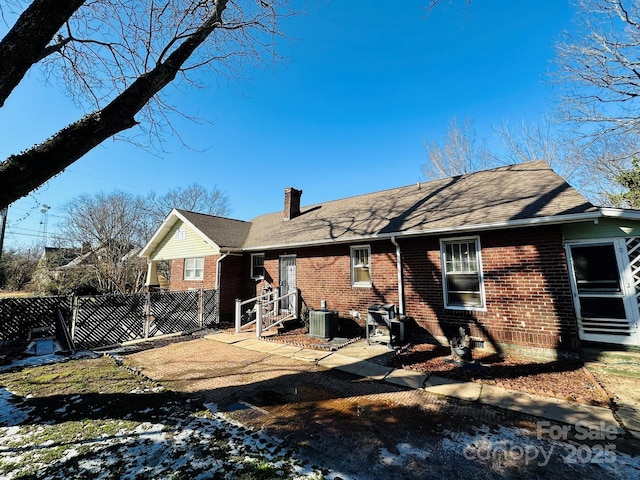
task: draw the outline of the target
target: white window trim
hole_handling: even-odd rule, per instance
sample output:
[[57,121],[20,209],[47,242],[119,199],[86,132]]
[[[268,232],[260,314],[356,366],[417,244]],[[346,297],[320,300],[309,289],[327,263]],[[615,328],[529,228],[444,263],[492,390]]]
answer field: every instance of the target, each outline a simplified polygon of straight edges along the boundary
[[[204,257],[191,257],[184,259],[184,266],[183,279],[186,281],[200,281],[204,279]],[[192,260],[197,261],[198,259],[202,259],[202,274],[199,276],[195,276],[195,273],[197,269],[197,264],[196,266],[195,262],[193,268],[187,269],[187,261]],[[194,275],[187,277],[187,271],[193,271]]]
[[[370,245],[354,245],[350,247],[350,267],[351,283],[352,287],[372,287],[372,276],[371,261],[372,263],[371,250]],[[368,260],[369,281],[365,282],[356,282],[354,272],[354,250],[362,250],[367,249],[368,256]]]
[[[251,278],[256,280],[265,278],[264,277],[264,257],[265,257],[264,253],[259,253],[261,254],[251,254]],[[262,257],[263,261],[263,265],[262,267],[263,271],[263,275],[255,275],[254,270],[254,258],[256,257]]]
[[[444,307],[451,310],[474,311],[486,311],[486,299],[484,285],[484,280],[481,245],[479,236],[472,236],[468,237],[440,238],[440,249],[442,280],[443,298]],[[464,305],[448,305],[448,299],[447,284],[445,258],[445,246],[450,243],[467,242],[475,241],[478,268],[479,290],[481,302],[480,306]]]

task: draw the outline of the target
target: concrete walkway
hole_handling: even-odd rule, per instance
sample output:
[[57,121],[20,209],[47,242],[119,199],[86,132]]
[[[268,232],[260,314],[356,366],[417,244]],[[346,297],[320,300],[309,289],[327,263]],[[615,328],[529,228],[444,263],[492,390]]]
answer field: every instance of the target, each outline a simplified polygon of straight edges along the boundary
[[378,344],[367,345],[365,339],[346,346],[334,352],[310,349],[257,339],[253,333],[245,333],[237,334],[221,332],[204,336],[205,338],[228,344],[237,347],[273,355],[283,356],[302,361],[313,362],[325,368],[338,370],[374,380],[386,382],[411,389],[423,389],[428,392],[492,406],[538,417],[549,421],[598,430],[615,428],[618,433],[623,433],[625,429],[635,437],[640,439],[640,431],[634,428],[640,424],[640,409],[628,408],[615,413],[609,408],[590,406],[548,397],[524,393],[499,387],[470,382],[464,382],[402,369],[395,369],[386,365],[386,360],[395,354],[384,345]]

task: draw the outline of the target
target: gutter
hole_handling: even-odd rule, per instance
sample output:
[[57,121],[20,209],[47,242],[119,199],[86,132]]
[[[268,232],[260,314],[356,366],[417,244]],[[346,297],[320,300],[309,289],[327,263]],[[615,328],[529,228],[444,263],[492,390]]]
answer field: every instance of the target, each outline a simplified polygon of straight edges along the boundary
[[611,218],[619,218],[629,220],[640,220],[640,211],[636,210],[626,209],[622,209],[607,207],[601,207],[602,217]]
[[403,286],[402,263],[402,258],[401,249],[399,244],[395,236],[392,236],[391,239],[392,244],[396,247],[396,261],[398,289],[398,314],[401,316],[405,314],[404,307],[404,290]]
[[384,240],[400,237],[411,237],[428,235],[449,234],[484,231],[522,227],[564,224],[591,221],[595,221],[606,216],[614,216],[612,211],[605,213],[598,211],[574,214],[523,219],[500,222],[454,227],[448,227],[379,234],[357,235],[342,239],[327,239],[268,245],[246,247],[241,250],[245,252],[275,250],[291,248],[316,246],[341,243],[351,243],[361,241]]

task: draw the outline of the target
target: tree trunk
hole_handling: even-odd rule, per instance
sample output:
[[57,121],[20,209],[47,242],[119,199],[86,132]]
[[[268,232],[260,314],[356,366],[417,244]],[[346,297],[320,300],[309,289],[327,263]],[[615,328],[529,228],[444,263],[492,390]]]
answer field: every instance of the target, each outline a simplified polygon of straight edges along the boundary
[[222,27],[222,15],[228,0],[219,0],[216,4],[216,8],[211,15],[194,34],[189,37],[167,57],[166,61],[158,64],[150,71],[137,78],[132,84],[101,110],[95,112],[66,127],[45,142],[17,155],[13,155],[0,164],[0,208],[4,207],[34,190],[59,173],[109,137],[136,125],[135,115],[159,92],[173,80],[183,65],[197,48],[201,45],[216,28]]
[[0,42],[0,107],[2,107],[12,91],[20,82],[31,66],[42,58],[46,48],[49,43],[64,24],[86,0],[34,0],[20,16],[13,27]]

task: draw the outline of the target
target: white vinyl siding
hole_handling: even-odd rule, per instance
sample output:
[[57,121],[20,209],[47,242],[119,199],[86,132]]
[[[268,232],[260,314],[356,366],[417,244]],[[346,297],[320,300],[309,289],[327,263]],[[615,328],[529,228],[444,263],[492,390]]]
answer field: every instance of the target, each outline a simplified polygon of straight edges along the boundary
[[473,310],[484,309],[485,305],[479,238],[473,237],[459,239],[441,240],[441,248],[443,279],[444,300],[446,308],[466,310]]
[[370,257],[371,259],[370,246],[353,246],[351,249],[351,280],[352,286],[371,286]]
[[204,257],[198,257],[196,258],[186,258],[184,261],[184,280],[202,280],[204,276]]
[[153,252],[151,260],[166,260],[184,258],[202,257],[219,254],[219,249],[214,247],[206,242],[200,234],[193,230],[190,226],[179,221]]

